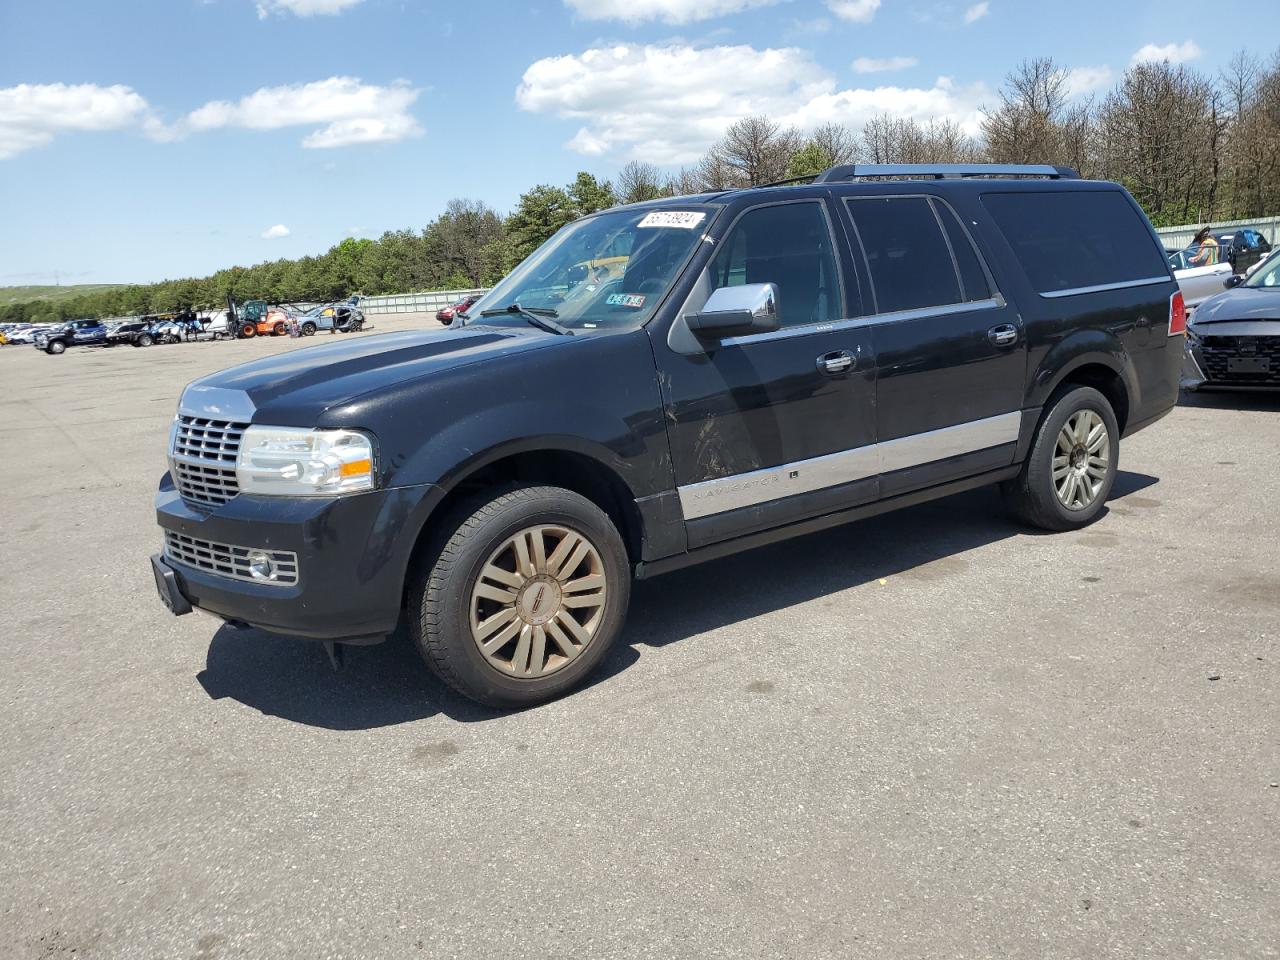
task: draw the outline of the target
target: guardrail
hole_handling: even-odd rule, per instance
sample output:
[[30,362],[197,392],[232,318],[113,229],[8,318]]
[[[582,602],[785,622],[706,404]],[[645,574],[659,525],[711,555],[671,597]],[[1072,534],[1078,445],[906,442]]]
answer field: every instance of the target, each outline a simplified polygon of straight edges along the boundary
[[398,295],[376,296],[366,296],[360,302],[360,310],[367,315],[427,312],[432,313],[459,301],[472,294],[481,294],[487,291],[483,288],[461,290],[435,291]]
[[1183,249],[1191,244],[1196,233],[1206,225],[1211,226],[1216,234],[1233,232],[1239,229],[1253,229],[1260,233],[1274,246],[1280,243],[1280,215],[1246,220],[1226,221],[1214,221],[1208,224],[1197,224],[1158,228],[1155,230],[1166,247],[1173,249]]

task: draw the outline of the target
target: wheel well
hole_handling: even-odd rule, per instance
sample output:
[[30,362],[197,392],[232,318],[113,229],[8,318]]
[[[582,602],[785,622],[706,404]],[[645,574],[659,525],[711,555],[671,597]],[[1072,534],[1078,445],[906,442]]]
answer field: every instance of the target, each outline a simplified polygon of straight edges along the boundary
[[515,484],[545,484],[571,490],[591,501],[609,516],[621,535],[632,564],[638,562],[641,556],[642,524],[639,511],[627,486],[611,470],[586,455],[564,450],[539,450],[514,454],[482,466],[456,483],[432,512],[415,545],[410,569],[425,559],[424,554],[437,545],[442,534],[438,526],[440,519],[450,517],[460,505],[485,491]]
[[1059,386],[1059,390],[1068,385],[1088,386],[1098,390],[1107,398],[1115,414],[1120,432],[1123,434],[1129,414],[1129,397],[1127,388],[1121,376],[1113,370],[1101,364],[1087,364],[1069,373]]

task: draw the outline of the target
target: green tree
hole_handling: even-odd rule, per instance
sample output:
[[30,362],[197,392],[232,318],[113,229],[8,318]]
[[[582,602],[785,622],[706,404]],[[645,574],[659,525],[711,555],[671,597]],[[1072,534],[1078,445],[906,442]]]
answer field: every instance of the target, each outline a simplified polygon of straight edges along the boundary
[[803,145],[791,158],[787,166],[785,176],[791,178],[816,175],[835,165],[835,160],[827,150],[817,143],[811,140]]
[[547,185],[538,185],[521,196],[516,210],[506,220],[506,229],[511,241],[510,255],[519,263],[562,227],[577,217],[577,211],[573,200],[565,190]]
[[617,202],[612,185],[607,181],[600,181],[588,172],[579,172],[567,191],[575,206],[579,217],[614,206]]

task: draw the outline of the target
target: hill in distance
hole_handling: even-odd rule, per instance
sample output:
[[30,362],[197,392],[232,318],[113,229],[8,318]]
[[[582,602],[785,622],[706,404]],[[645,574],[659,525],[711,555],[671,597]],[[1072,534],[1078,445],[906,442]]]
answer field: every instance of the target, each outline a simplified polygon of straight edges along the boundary
[[0,306],[37,300],[58,301],[123,286],[118,284],[81,284],[56,286],[50,285],[0,286]]

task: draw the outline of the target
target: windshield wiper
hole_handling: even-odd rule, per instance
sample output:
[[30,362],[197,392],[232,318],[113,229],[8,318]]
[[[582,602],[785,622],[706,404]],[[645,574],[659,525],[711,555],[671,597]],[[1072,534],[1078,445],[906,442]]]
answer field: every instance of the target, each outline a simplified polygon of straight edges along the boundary
[[528,323],[545,331],[563,335],[573,335],[573,331],[557,322],[558,312],[551,308],[523,307],[517,301],[505,307],[486,310],[482,311],[479,316],[483,318],[507,314],[519,315],[525,318]]

